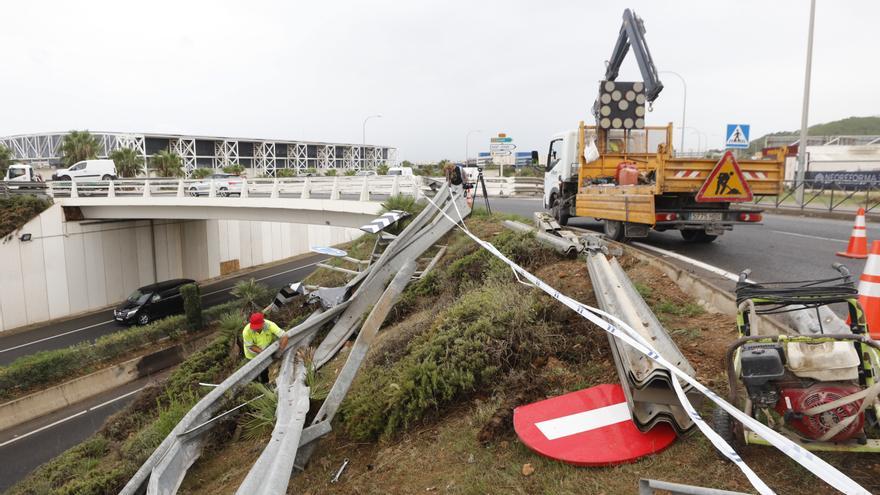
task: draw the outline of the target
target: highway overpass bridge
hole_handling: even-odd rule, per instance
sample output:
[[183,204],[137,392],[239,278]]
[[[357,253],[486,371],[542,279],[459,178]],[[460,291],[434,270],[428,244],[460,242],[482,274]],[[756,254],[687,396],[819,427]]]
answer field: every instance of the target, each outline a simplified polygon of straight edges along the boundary
[[351,241],[363,233],[357,228],[373,220],[381,210],[381,200],[397,194],[421,196],[421,180],[416,177],[353,176],[245,180],[238,186],[221,192],[220,182],[179,179],[145,179],[82,183],[48,182],[46,192],[54,198],[54,205],[0,242],[0,332],[103,308],[120,302],[136,288],[158,281],[184,277],[204,281],[305,253],[315,246],[327,246]]

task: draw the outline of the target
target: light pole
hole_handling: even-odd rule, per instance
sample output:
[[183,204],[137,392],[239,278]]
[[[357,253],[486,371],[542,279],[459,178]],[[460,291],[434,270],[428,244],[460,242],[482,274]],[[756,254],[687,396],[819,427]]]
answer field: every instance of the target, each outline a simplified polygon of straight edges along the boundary
[[697,128],[691,126],[687,126],[682,129],[682,134],[684,134],[684,130],[688,130],[692,131],[696,133],[698,137],[698,147],[697,152],[701,152],[703,148],[703,141],[705,138],[705,142],[708,143],[708,136],[704,132]]
[[810,90],[811,70],[815,8],[815,0],[811,0],[807,50],[804,88],[802,114],[800,137],[798,143],[798,161],[795,187],[797,192],[796,197],[798,204],[803,205],[805,184],[804,186],[807,145],[807,128]]
[[681,82],[683,86],[683,101],[682,120],[681,129],[682,127],[682,132],[680,144],[680,148],[684,151],[684,130],[686,127],[686,114],[687,92],[687,87],[686,83],[684,79],[681,75],[676,72],[672,71],[660,71],[659,74],[671,74],[677,77]]
[[362,131],[362,138],[363,144],[365,147],[366,143],[365,134],[365,129],[367,121],[373,118],[381,118],[382,116],[381,114],[377,114],[375,115],[371,115],[365,118],[363,122]]
[[476,133],[480,133],[483,131],[481,130],[469,130],[466,136],[466,147],[465,162],[465,166],[468,166],[469,152],[469,139],[471,134]]

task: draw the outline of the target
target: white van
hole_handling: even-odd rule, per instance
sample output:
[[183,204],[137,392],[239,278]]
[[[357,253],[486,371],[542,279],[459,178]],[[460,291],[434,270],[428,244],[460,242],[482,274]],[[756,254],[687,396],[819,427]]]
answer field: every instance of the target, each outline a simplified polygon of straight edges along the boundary
[[414,176],[412,167],[392,167],[388,169],[387,175],[392,176]]
[[59,168],[53,175],[51,179],[61,181],[68,181],[72,180],[76,181],[89,180],[113,180],[117,179],[117,173],[115,163],[109,159],[102,159],[100,160],[86,160],[78,162],[68,168]]

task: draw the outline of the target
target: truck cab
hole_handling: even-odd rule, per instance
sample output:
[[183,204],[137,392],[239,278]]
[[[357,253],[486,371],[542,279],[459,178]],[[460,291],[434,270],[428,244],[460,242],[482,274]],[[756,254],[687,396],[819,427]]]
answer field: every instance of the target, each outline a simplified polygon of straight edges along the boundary
[[575,129],[558,133],[552,136],[548,147],[544,181],[544,191],[543,200],[544,208],[552,210],[557,220],[567,222],[568,210],[562,207],[566,189],[566,185],[577,179],[579,164],[577,156],[578,142],[578,131]]
[[16,189],[19,187],[27,187],[23,184],[20,186],[15,183],[32,183],[43,182],[42,178],[31,165],[25,164],[17,163],[9,166],[2,180],[7,183],[11,188]]

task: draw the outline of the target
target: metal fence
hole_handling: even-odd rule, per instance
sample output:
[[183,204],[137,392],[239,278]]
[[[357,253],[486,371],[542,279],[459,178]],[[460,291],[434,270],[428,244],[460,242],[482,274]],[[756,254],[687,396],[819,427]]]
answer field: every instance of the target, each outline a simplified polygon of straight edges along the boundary
[[[880,205],[880,183],[867,181],[811,180],[806,180],[799,184],[794,180],[784,180],[782,193],[776,196],[755,195],[753,202],[758,205],[784,209],[796,209],[806,211],[831,211],[854,212],[863,207],[869,213]],[[798,195],[803,191],[803,204],[798,204]]]

